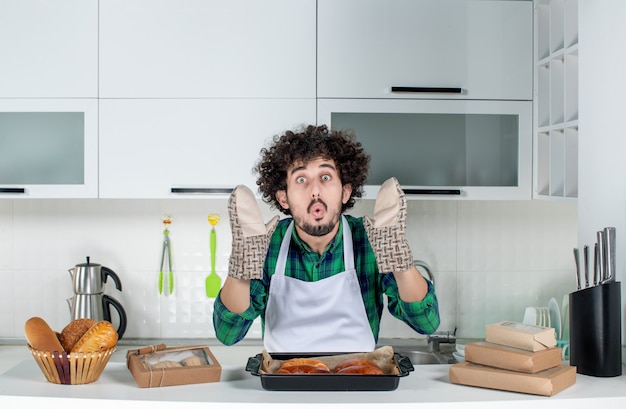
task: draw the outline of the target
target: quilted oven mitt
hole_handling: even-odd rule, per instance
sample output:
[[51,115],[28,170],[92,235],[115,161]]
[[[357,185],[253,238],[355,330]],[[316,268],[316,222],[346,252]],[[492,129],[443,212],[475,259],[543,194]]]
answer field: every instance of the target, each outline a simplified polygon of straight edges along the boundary
[[406,236],[406,221],[407,205],[405,196],[396,178],[390,178],[383,183],[376,198],[374,210],[374,221],[367,216],[364,217],[364,223],[367,235],[376,257],[379,272],[384,273],[405,271],[413,266],[413,257]]
[[276,228],[279,219],[278,215],[265,224],[253,192],[245,186],[239,185],[232,192],[228,203],[228,207],[232,236],[232,249],[229,261],[229,276],[240,279],[261,279],[263,274],[263,267],[269,243],[269,239]]

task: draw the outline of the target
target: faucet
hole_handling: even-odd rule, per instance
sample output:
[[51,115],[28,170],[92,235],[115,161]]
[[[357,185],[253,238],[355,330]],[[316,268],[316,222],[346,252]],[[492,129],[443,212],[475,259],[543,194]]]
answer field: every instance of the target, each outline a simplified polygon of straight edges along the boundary
[[435,284],[434,275],[433,277],[432,271],[430,267],[425,261],[419,260],[415,260],[413,265],[417,268],[418,267],[422,268],[427,274],[429,279],[433,285]]
[[436,332],[432,334],[428,335],[427,339],[428,343],[428,349],[432,352],[440,352],[440,344],[444,343],[449,344],[456,344],[456,327],[454,331]]

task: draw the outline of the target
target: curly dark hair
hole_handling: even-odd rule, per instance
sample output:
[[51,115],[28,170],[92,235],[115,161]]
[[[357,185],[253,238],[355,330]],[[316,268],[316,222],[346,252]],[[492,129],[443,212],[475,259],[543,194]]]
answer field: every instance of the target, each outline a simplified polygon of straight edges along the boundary
[[363,196],[363,186],[368,176],[370,157],[364,150],[361,143],[356,140],[356,134],[352,131],[339,131],[329,130],[326,125],[315,126],[310,124],[299,130],[293,131],[286,131],[284,135],[274,135],[272,145],[261,149],[261,157],[253,170],[259,174],[256,182],[262,195],[262,199],[274,209],[278,209],[287,216],[291,214],[290,210],[282,208],[276,198],[276,191],[287,189],[287,169],[297,162],[307,163],[313,159],[321,158],[334,161],[336,165],[343,185],[351,184],[352,190],[351,197],[342,207],[342,212],[353,207],[355,203],[355,199]]

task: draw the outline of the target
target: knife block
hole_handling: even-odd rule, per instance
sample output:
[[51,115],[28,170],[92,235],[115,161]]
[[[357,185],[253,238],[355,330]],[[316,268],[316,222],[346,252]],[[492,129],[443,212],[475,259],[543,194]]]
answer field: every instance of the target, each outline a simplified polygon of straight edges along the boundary
[[583,289],[569,294],[570,330],[570,364],[576,367],[579,374],[601,377],[613,377],[622,375],[621,334],[621,282],[611,282]]

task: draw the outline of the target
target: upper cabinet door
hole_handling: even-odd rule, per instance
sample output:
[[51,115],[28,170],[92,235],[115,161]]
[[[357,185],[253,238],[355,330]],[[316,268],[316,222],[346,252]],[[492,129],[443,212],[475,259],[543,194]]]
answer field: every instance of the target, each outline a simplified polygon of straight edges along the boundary
[[[318,0],[318,98],[447,98],[518,100],[532,100],[533,2],[527,1],[426,0]],[[391,87],[404,87],[399,92],[393,92]]]
[[100,101],[100,185],[100,198],[202,198],[215,197],[215,193],[224,197],[237,185],[244,184],[255,190],[256,175],[251,170],[259,158],[261,148],[274,136],[298,125],[315,122],[315,99],[107,99]]
[[72,98],[52,98],[38,99],[32,98],[14,99],[0,98],[0,198],[95,198],[98,194],[98,101],[93,98],[86,99]]
[[224,0],[100,0],[100,97],[108,98],[315,98],[316,0],[270,0],[258,1]]
[[50,98],[59,97],[92,98],[97,97],[98,88],[98,0],[2,0],[0,6],[0,98]]

